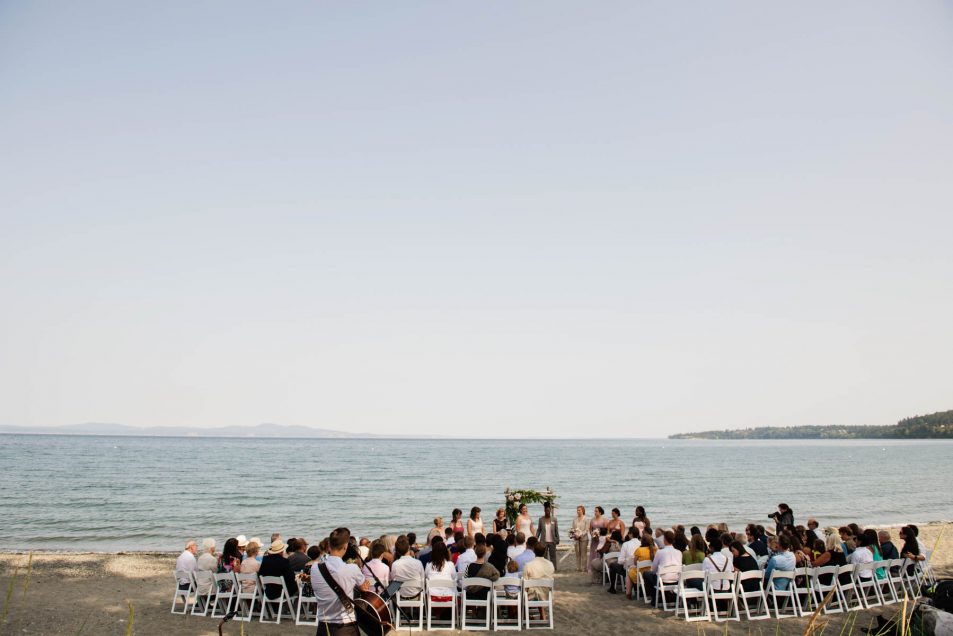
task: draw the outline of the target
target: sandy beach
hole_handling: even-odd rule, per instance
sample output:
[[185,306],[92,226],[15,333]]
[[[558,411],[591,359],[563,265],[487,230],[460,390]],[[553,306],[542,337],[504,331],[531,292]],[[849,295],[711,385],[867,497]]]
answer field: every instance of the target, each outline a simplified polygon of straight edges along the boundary
[[[167,553],[34,553],[28,576],[28,553],[0,553],[0,585],[6,598],[15,569],[19,569],[5,620],[0,627],[0,634],[56,635],[98,635],[125,634],[130,613],[129,604],[134,608],[133,633],[140,635],[180,634],[202,636],[217,634],[218,619],[178,616],[169,613],[174,556]],[[725,623],[686,623],[640,602],[628,601],[622,596],[608,594],[599,586],[590,585],[587,576],[563,568],[556,576],[556,635],[597,633],[618,634],[725,633]],[[953,524],[932,524],[921,527],[921,540],[931,549],[942,534],[933,562],[939,576],[953,576]],[[727,633],[771,633],[802,634],[808,619],[790,619],[727,623]],[[297,627],[293,624],[263,625],[256,623],[244,626],[244,634],[312,634],[313,627]],[[861,612],[854,623],[857,629],[868,626],[878,614],[893,616],[898,605]],[[839,633],[845,616],[821,617],[831,621],[826,633]],[[226,634],[242,634],[241,624],[229,623],[223,628]]]

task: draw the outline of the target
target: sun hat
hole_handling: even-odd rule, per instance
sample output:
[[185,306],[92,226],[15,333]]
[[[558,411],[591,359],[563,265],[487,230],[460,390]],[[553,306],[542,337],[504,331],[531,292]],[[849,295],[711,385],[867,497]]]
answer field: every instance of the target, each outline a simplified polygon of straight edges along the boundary
[[286,548],[286,544],[280,540],[273,541],[268,551],[268,554],[280,554],[284,552]]
[[236,537],[238,547],[242,547],[247,545],[248,541],[245,535],[241,534]]

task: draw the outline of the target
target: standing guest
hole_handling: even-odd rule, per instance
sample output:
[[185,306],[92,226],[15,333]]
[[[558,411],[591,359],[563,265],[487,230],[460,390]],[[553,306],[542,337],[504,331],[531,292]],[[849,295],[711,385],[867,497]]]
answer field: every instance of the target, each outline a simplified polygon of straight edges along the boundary
[[632,524],[633,527],[637,528],[638,532],[636,536],[640,537],[642,532],[647,528],[651,527],[650,520],[647,518],[645,510],[643,506],[640,505],[635,507],[635,515]]
[[536,535],[538,540],[545,545],[548,556],[554,567],[556,563],[556,547],[560,540],[557,520],[552,513],[552,504],[547,501],[544,505],[544,515],[540,517]]
[[288,543],[288,558],[289,564],[293,572],[296,573],[303,571],[309,559],[306,552],[308,546],[306,541],[301,538],[291,538]]
[[[796,567],[794,554],[790,551],[791,545],[790,540],[785,533],[776,538],[779,550],[769,558],[765,570],[764,580],[769,582],[773,570],[786,571],[793,571]],[[790,579],[779,579],[774,581],[774,587],[778,590],[787,590],[790,583]]]
[[458,556],[455,563],[457,572],[465,572],[468,565],[476,560],[476,554],[474,549],[475,545],[475,541],[474,537],[469,535],[464,538],[463,543],[464,550]]
[[422,580],[425,574],[423,565],[411,555],[409,540],[406,536],[401,535],[397,539],[395,546],[395,560],[390,572],[392,580],[404,583],[399,590],[402,599],[410,599],[419,597],[422,589],[417,582]]
[[[668,566],[677,566],[681,567],[682,561],[682,555],[673,547],[674,537],[674,533],[670,530],[663,533],[663,548],[656,553],[650,571],[643,573],[643,579],[648,593],[654,605],[654,599],[655,589],[659,580],[659,569]],[[667,584],[678,582],[679,572],[672,573],[666,573],[662,581]]]
[[215,553],[216,543],[215,538],[207,538],[203,540],[203,553],[197,558],[197,570],[202,571],[210,571],[214,572],[217,569],[218,559]]
[[[246,547],[246,557],[242,562],[240,568],[240,573],[244,574],[259,573],[261,563],[257,558],[260,551],[260,545],[250,540],[249,541]],[[242,580],[242,592],[251,593],[257,584],[255,580]]]
[[240,572],[240,567],[242,560],[242,555],[238,547],[238,543],[236,538],[229,538],[223,547],[223,550],[219,558],[217,570],[219,573],[232,572],[236,573]]
[[507,554],[508,548],[507,544],[500,534],[491,534],[488,538],[488,547],[492,548],[486,562],[492,565],[502,574],[506,569],[508,558]]
[[587,571],[591,572],[591,564],[596,558],[596,552],[599,547],[600,536],[607,536],[600,532],[607,528],[607,521],[604,516],[604,509],[600,506],[594,506],[594,515],[590,523],[590,535],[589,554],[587,564]]
[[576,512],[576,516],[573,521],[570,532],[574,544],[577,566],[577,571],[581,572],[586,569],[586,565],[585,561],[587,554],[587,550],[590,537],[590,522],[586,515],[585,506],[577,506]]
[[365,591],[369,589],[369,584],[358,567],[352,564],[345,564],[343,558],[349,546],[349,532],[343,528],[338,528],[329,536],[329,553],[323,562],[314,564],[311,571],[311,583],[317,606],[318,615],[321,619],[317,628],[317,635],[322,636],[360,636],[353,608],[345,608],[336,593],[327,582],[325,575],[331,578],[349,598],[354,599],[354,589],[359,588]]
[[481,518],[481,508],[475,506],[471,508],[469,520],[468,518],[466,525],[466,535],[474,538],[476,534],[484,534],[484,524]]
[[[259,568],[259,577],[270,576],[283,578],[289,595],[293,597],[297,595],[298,590],[295,579],[295,574],[292,570],[288,558],[284,555],[287,545],[279,539],[273,542],[264,556]],[[264,586],[265,596],[270,599],[278,598],[281,594],[281,587],[277,584],[269,584]]]
[[[425,569],[426,579],[429,581],[437,579],[446,579],[455,580],[456,576],[456,572],[453,563],[451,562],[449,552],[444,542],[436,542],[433,546],[430,562]],[[437,587],[428,589],[432,600],[438,602],[445,602],[449,601],[453,598],[454,590],[450,588]]]
[[618,531],[620,535],[624,535],[626,531],[625,525],[621,518],[620,519],[621,513],[618,507],[611,510],[611,517],[607,524],[607,528],[611,537],[613,532]]
[[692,535],[688,548],[682,555],[682,565],[688,565],[699,564],[703,562],[707,554],[707,546],[701,534]]
[[465,528],[462,519],[462,510],[458,508],[454,508],[452,511],[452,515],[451,520],[449,527],[454,534],[458,532],[465,532]]
[[519,507],[519,514],[516,519],[515,528],[518,532],[522,532],[525,537],[529,537],[534,534],[534,530],[531,518],[528,513],[528,507],[524,504]]
[[496,515],[494,519],[493,524],[494,533],[499,533],[507,529],[507,521],[505,515],[505,508],[500,508],[496,511]]
[[899,553],[896,547],[892,542],[889,531],[885,530],[880,530],[878,534],[882,556],[884,560],[900,559]]
[[429,532],[426,541],[427,545],[430,545],[434,537],[439,536],[442,540],[444,537],[444,522],[443,517],[438,516],[433,519],[434,527]]
[[382,561],[382,556],[386,552],[386,548],[383,542],[377,541],[372,544],[370,554],[370,558],[364,565],[362,571],[372,590],[378,594],[382,594],[386,589],[390,581],[390,568]]
[[[190,573],[194,572],[197,567],[196,555],[198,551],[197,543],[193,540],[188,540],[183,551],[178,557],[175,566],[175,570]],[[188,589],[191,585],[191,573],[185,576],[178,578],[179,589]]]

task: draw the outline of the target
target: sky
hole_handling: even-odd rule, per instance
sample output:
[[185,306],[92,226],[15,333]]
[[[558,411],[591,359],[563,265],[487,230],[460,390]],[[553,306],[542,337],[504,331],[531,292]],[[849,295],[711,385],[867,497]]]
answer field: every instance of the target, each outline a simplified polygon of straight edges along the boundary
[[98,421],[144,426],[302,425],[374,433],[515,436],[657,437],[677,432],[750,426],[891,424],[903,417],[953,408],[953,6],[948,2],[677,2],[63,2],[4,1],[0,14],[0,424],[46,427]]

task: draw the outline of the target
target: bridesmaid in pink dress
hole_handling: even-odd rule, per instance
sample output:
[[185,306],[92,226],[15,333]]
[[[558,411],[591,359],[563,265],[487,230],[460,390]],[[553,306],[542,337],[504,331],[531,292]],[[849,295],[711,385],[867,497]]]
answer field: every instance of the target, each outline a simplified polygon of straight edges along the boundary
[[[594,515],[590,523],[590,528],[592,536],[597,539],[599,535],[599,530],[606,527],[608,523],[604,515],[604,509],[600,506],[595,506],[594,511]],[[595,556],[597,545],[597,540],[590,541],[589,557],[587,560],[586,571],[591,574],[591,563]]]

